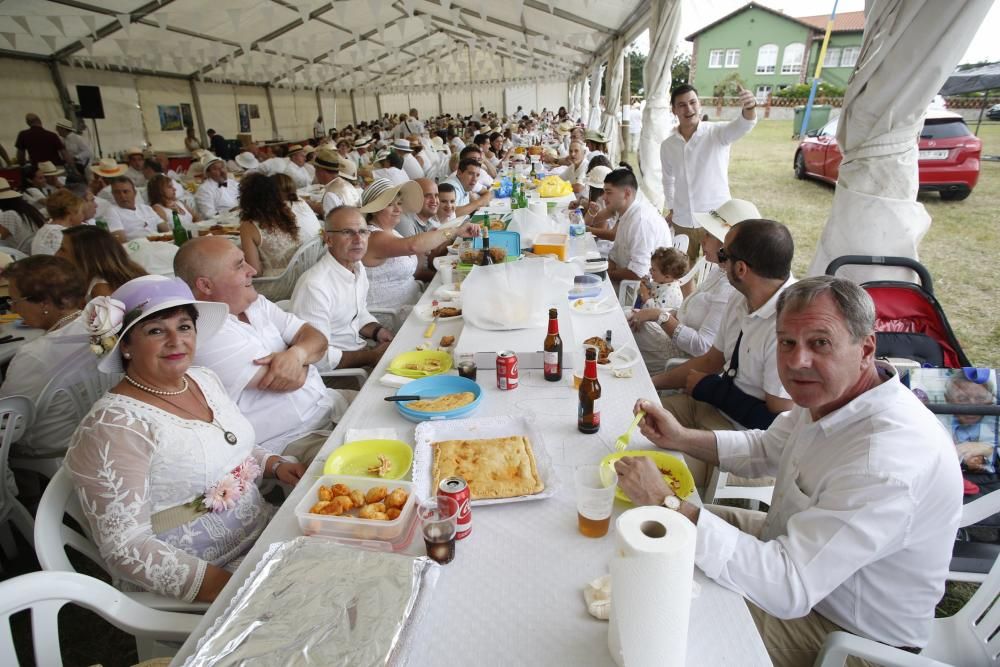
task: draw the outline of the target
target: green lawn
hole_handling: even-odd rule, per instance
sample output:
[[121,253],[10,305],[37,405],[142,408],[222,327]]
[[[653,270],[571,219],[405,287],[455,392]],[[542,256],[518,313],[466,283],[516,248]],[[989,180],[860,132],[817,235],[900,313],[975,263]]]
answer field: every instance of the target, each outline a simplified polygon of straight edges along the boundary
[[[1000,162],[984,161],[978,185],[969,198],[960,202],[946,202],[933,192],[919,197],[932,219],[932,224],[920,247],[920,259],[928,267],[935,281],[935,292],[965,351],[974,364],[1000,368],[1000,291],[992,271],[997,268],[1000,257]],[[796,180],[792,171],[792,160],[798,141],[791,139],[792,121],[763,120],[749,135],[734,144],[730,168],[730,184],[733,197],[754,201],[764,216],[783,222],[791,228],[797,246],[793,269],[796,275],[804,275],[813,256],[820,233],[831,210],[833,188],[820,182]],[[1000,123],[985,121],[980,134],[984,145],[983,154],[1000,155]]]

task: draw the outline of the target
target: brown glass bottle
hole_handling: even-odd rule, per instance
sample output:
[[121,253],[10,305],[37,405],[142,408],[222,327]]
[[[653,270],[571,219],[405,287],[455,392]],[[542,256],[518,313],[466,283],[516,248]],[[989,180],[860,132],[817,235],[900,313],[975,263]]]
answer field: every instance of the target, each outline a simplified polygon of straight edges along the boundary
[[486,266],[491,265],[495,262],[490,254],[490,241],[488,228],[483,228],[482,245],[482,250],[483,254],[479,265]]
[[559,333],[557,309],[550,307],[549,312],[548,331],[544,341],[543,350],[543,366],[544,380],[552,382],[556,382],[562,379],[563,344]]
[[598,432],[600,427],[600,408],[601,386],[597,378],[597,350],[589,346],[586,350],[584,377],[580,385],[579,391],[578,428],[581,433],[590,434]]

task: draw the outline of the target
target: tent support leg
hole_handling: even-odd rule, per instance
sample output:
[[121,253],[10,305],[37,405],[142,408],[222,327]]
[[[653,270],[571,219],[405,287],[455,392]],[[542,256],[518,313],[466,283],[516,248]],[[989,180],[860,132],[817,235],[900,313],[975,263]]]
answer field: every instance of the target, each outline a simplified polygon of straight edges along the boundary
[[199,131],[200,140],[202,146],[209,146],[208,142],[201,104],[194,78],[188,80],[196,119]]
[[265,93],[272,125],[272,139],[278,139],[279,137],[278,129],[271,92],[271,85],[267,84],[265,87]]

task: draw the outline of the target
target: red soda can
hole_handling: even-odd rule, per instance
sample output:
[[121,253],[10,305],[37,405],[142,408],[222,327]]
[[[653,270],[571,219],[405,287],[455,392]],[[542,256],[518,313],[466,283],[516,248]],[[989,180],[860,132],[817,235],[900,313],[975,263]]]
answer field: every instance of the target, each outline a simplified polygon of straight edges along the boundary
[[454,476],[443,479],[439,486],[438,495],[454,498],[459,506],[457,525],[456,539],[463,539],[471,533],[472,526],[471,507],[471,495],[466,481],[460,477]]
[[497,387],[501,390],[512,390],[517,388],[518,384],[518,376],[517,355],[512,351],[499,351],[497,355],[496,367]]

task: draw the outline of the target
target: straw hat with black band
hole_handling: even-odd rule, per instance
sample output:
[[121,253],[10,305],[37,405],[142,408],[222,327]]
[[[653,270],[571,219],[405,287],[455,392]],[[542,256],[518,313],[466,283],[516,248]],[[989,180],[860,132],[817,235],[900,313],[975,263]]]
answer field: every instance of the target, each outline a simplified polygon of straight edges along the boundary
[[321,148],[314,153],[311,162],[317,168],[332,172],[339,172],[342,165],[339,155],[336,151],[326,148]]
[[381,211],[390,205],[398,195],[402,195],[401,203],[405,212],[415,212],[421,210],[423,203],[423,192],[421,186],[413,181],[408,181],[395,185],[387,179],[377,179],[366,188],[362,196],[362,205],[360,211],[363,214],[375,213]]
[[0,177],[0,199],[13,199],[22,197],[21,193],[13,189],[6,178]]

